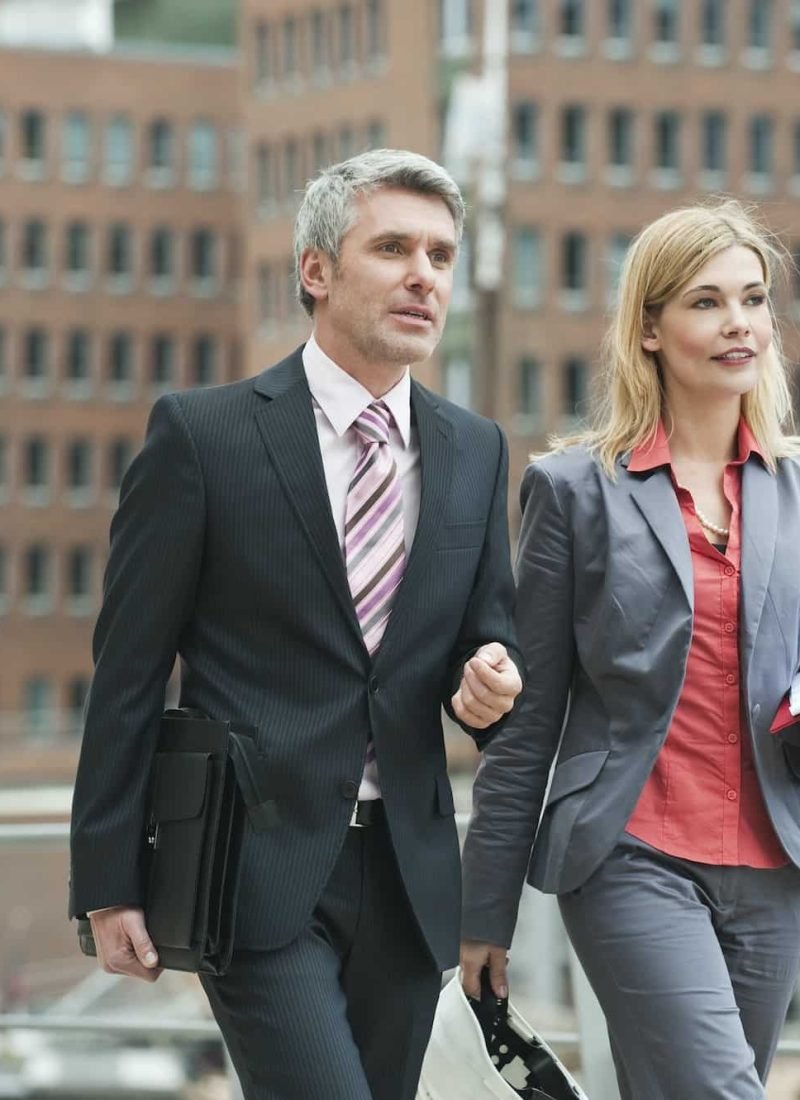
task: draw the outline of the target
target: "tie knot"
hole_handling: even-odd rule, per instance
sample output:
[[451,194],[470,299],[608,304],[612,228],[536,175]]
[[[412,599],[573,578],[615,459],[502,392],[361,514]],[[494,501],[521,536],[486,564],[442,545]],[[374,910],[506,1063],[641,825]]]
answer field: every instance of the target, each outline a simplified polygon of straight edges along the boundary
[[364,444],[375,443],[389,443],[389,429],[391,421],[391,413],[387,406],[381,401],[377,401],[370,404],[356,419],[353,423],[356,432]]

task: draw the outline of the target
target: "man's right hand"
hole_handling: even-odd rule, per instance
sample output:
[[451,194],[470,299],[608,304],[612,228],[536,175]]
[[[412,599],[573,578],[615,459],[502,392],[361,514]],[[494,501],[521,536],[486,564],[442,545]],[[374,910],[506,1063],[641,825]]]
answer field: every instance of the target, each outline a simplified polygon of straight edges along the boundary
[[480,975],[484,966],[488,966],[492,988],[496,996],[504,999],[508,997],[508,992],[506,968],[507,964],[507,948],[479,941],[462,939],[460,955],[462,986],[466,995],[477,1000],[481,998]]
[[158,966],[158,955],[145,927],[143,909],[119,906],[91,913],[90,918],[99,963],[107,973],[120,974],[138,978],[150,982],[156,982],[162,971]]

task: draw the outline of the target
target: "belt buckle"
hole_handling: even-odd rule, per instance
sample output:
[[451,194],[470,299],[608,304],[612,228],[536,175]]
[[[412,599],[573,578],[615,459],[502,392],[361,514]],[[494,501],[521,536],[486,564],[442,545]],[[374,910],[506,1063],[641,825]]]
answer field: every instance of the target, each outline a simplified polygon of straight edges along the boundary
[[367,826],[357,820],[359,805],[358,799],[354,804],[353,809],[349,823],[349,827],[354,828],[364,828]]

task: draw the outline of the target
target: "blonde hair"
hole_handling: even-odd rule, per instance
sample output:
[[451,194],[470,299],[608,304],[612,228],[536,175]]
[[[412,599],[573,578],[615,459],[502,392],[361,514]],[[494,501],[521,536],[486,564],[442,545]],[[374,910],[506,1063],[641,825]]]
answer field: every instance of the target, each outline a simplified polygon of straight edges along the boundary
[[[664,387],[654,354],[643,350],[641,343],[646,319],[654,316],[718,253],[736,244],[751,249],[759,259],[768,291],[788,268],[785,248],[739,202],[728,199],[700,206],[690,206],[667,213],[644,228],[632,242],[621,269],[617,306],[605,340],[597,408],[590,428],[569,437],[553,437],[549,442],[554,451],[578,443],[595,453],[604,471],[613,479],[618,458],[635,447],[654,439],[663,410]],[[772,342],[754,389],[742,398],[742,412],[770,468],[774,470],[778,458],[800,454],[800,439],[784,431],[785,424],[791,430],[792,405],[786,364],[781,349],[779,329],[774,325]]]

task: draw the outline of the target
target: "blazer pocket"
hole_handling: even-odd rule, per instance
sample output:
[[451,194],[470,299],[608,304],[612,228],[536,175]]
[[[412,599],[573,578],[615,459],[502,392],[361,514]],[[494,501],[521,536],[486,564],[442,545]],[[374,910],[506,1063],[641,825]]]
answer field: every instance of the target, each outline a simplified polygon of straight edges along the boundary
[[576,755],[557,764],[550,787],[547,802],[548,807],[557,801],[593,783],[602,769],[609,754],[609,750],[597,750]]
[[479,548],[483,545],[486,525],[485,521],[448,524],[442,525],[437,543],[435,548],[437,551],[460,550]]
[[444,817],[455,815],[455,809],[452,791],[447,773],[439,773],[436,777],[436,809],[438,815]]

